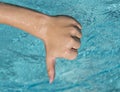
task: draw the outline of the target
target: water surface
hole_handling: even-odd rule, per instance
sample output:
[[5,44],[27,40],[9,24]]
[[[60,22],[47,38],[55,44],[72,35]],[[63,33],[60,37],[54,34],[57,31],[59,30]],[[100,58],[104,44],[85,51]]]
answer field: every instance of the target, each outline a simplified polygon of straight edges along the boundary
[[120,92],[120,0],[53,0],[55,1],[49,0],[0,0],[0,1],[34,9],[41,12],[51,15],[59,15],[63,14],[65,15],[69,15],[77,19],[82,25],[83,29],[82,31],[83,37],[81,40],[81,48],[79,49],[79,53],[77,59],[70,61],[62,59],[58,59],[56,63],[56,76],[54,81],[52,85],[49,84],[46,68],[45,61],[45,50],[44,45],[42,41],[25,32],[13,27],[5,25],[0,25],[0,92]]

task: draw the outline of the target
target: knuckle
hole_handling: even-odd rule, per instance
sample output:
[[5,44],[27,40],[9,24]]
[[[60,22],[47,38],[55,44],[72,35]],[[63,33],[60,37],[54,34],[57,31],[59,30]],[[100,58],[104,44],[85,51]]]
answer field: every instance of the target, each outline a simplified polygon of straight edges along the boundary
[[76,30],[73,28],[71,28],[71,34],[76,34]]
[[62,54],[62,57],[67,59],[70,60],[74,60],[77,56],[78,52],[76,51],[68,50],[70,51],[66,51],[66,53]]
[[82,37],[82,32],[83,31],[79,30],[80,38]]
[[73,48],[78,49],[80,46],[81,45],[77,42],[73,44]]
[[77,57],[77,53],[75,56],[74,54],[71,58],[71,60],[73,60]]
[[81,30],[80,30],[73,28],[70,30],[71,35],[76,36],[79,38],[83,37],[82,36]]
[[77,52],[74,52],[69,58],[70,60],[74,60],[77,56]]
[[82,38],[82,33],[80,33],[80,38]]
[[74,43],[74,40],[71,36],[68,41],[70,43]]
[[77,43],[77,49],[80,48],[80,43]]

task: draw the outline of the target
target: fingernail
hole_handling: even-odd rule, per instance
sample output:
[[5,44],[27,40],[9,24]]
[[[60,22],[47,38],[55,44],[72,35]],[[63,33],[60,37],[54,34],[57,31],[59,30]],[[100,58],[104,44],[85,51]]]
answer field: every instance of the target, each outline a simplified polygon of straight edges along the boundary
[[51,84],[52,83],[54,79],[53,74],[49,77],[49,83]]
[[53,82],[54,78],[54,73],[55,72],[51,71],[49,73],[49,83],[51,84]]
[[53,78],[50,78],[49,83],[51,84],[53,82]]

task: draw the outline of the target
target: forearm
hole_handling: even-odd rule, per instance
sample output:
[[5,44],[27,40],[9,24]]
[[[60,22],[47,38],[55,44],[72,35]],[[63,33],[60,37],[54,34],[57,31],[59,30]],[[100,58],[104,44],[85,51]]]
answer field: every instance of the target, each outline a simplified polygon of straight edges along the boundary
[[11,5],[0,3],[0,24],[5,24],[13,26],[23,30],[37,37],[41,35],[41,39],[42,37],[42,33],[38,32],[39,29],[40,31],[40,26],[43,26],[44,25],[47,18],[47,16],[43,14],[27,9]]

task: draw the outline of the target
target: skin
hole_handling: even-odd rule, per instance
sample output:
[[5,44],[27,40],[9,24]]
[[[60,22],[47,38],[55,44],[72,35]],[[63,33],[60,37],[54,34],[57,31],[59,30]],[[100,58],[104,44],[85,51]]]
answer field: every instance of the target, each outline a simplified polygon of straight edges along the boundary
[[63,58],[71,60],[75,59],[78,53],[78,51],[77,51],[80,46],[80,38],[82,37],[81,32],[81,26],[74,18],[67,16],[51,16],[40,13],[29,9],[16,6],[0,3],[0,24],[7,24],[25,31],[33,35],[38,38],[43,40],[45,45],[46,51],[46,61],[48,74],[50,83],[52,83],[54,79],[55,75],[55,59],[58,58]]

